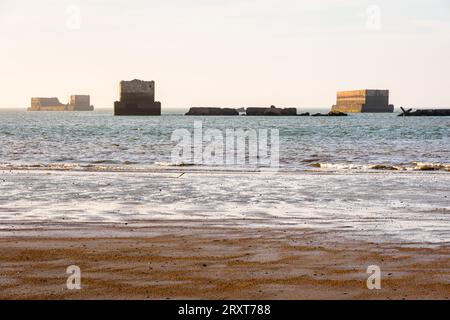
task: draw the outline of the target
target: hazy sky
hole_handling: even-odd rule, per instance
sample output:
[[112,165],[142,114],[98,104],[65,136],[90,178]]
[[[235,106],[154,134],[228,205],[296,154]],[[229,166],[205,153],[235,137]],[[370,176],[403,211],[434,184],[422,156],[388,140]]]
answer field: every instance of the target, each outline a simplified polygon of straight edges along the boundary
[[341,0],[149,0],[72,0],[8,1],[0,0],[0,107],[28,108],[31,96],[58,96],[65,104],[70,94],[90,94],[92,103],[97,107],[111,107],[118,98],[118,84],[120,80],[142,79],[156,81],[156,96],[163,104],[163,109],[196,106],[242,106],[275,104],[279,106],[329,107],[334,103],[336,90],[371,88],[391,89],[391,102],[398,106],[426,107],[443,106],[450,107],[450,0],[389,0],[383,1]]

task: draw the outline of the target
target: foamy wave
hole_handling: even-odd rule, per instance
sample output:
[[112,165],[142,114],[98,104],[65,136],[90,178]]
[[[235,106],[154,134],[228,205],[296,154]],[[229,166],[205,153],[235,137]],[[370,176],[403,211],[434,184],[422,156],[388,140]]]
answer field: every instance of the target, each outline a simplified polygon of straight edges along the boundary
[[309,166],[317,168],[325,169],[338,170],[365,170],[369,169],[369,166],[360,165],[356,164],[352,164],[332,163],[314,163],[309,165]]
[[437,170],[449,171],[450,173],[450,164],[446,163],[438,163],[420,162],[413,162],[413,163],[415,166],[414,170],[427,171],[439,171]]
[[[182,162],[156,162],[153,164],[140,164],[133,162],[125,161],[118,164],[112,164],[99,162],[95,163],[83,163],[79,164],[75,163],[23,164],[0,163],[0,170],[43,170],[70,171],[129,172],[163,171],[184,170],[190,170],[236,172],[258,172],[260,168],[236,167],[222,167],[201,165],[199,166],[194,163]],[[308,167],[315,168],[319,171],[354,171],[358,172],[395,171],[399,171],[422,172],[429,171],[450,172],[450,163],[444,163],[420,162],[414,162],[408,165],[380,164],[363,164],[341,163],[317,163],[308,163]],[[280,168],[280,171],[287,172],[311,171],[304,167],[292,168]]]
[[[0,170],[44,170],[67,171],[129,171],[135,169],[129,169],[129,164],[117,165],[113,165],[87,164],[69,164],[64,164],[0,164]],[[136,168],[137,171],[139,168]]]
[[450,172],[450,164],[442,163],[435,163],[413,162],[412,165],[405,165],[405,166],[385,164],[378,164],[364,165],[360,164],[326,163],[314,163],[309,165],[309,166],[322,169],[339,171],[340,170],[354,170],[365,171],[369,170],[392,171],[446,171]]

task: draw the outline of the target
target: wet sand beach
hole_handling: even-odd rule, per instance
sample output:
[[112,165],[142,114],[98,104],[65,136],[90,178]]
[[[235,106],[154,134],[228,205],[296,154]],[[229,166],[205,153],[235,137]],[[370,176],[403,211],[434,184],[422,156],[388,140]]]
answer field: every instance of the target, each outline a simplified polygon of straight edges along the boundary
[[[338,173],[334,172],[265,174],[261,173],[191,172],[86,172],[39,170],[3,170],[1,174],[0,195],[0,299],[375,299],[450,299],[450,256],[448,184],[449,175],[445,173]],[[66,267],[77,264],[81,270],[81,290],[68,291]],[[378,265],[382,271],[381,290],[367,290],[367,267]]]
[[[450,247],[419,248],[405,244],[386,243],[382,244],[344,239],[338,234],[331,232],[327,233],[304,229],[286,231],[280,229],[256,228],[216,228],[187,220],[181,225],[150,223],[145,228],[141,224],[115,225],[80,225],[64,226],[58,225],[31,227],[41,235],[29,235],[26,229],[0,239],[0,262],[1,268],[0,299],[355,299],[450,299]],[[78,265],[81,270],[81,290],[70,291],[66,287],[66,268],[70,265]],[[366,272],[369,265],[379,265],[382,271],[381,290],[368,290],[366,284],[368,276]],[[58,229],[70,230],[70,236],[62,236]]]
[[309,228],[327,231],[340,231],[350,237],[364,240],[412,242],[420,244],[450,244],[450,198],[450,175],[445,172],[282,172],[275,173],[198,171],[181,170],[125,172],[54,170],[2,170],[0,174],[0,236],[5,235],[4,228],[19,228],[21,222],[70,223],[125,223],[131,221],[169,221],[192,220],[220,227],[258,228],[262,227],[291,229],[300,228]]

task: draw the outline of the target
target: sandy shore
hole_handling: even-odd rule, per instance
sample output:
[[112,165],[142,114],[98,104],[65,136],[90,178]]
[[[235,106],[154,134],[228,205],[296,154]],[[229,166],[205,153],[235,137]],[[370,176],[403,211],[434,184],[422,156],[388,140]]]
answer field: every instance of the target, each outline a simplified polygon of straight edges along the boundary
[[[380,244],[344,239],[339,234],[308,229],[286,230],[249,228],[216,228],[196,222],[178,224],[162,224],[150,223],[145,226],[131,223],[126,225],[75,224],[71,226],[48,225],[42,224],[39,228],[33,227],[34,233],[22,226],[23,230],[5,230],[9,236],[0,237],[0,299],[231,299],[449,299],[450,295],[450,247],[419,248],[412,246],[386,243]],[[79,265],[82,275],[82,290],[71,291],[66,288],[66,268],[70,265]],[[366,286],[367,275],[366,270],[369,265],[380,265],[382,272],[382,289],[371,291]]]

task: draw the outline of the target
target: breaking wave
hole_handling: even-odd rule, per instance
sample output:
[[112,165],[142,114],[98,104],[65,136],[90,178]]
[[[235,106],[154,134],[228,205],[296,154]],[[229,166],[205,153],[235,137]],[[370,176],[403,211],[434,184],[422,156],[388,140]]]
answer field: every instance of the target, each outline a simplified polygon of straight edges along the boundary
[[[117,162],[99,161],[88,163],[66,163],[30,164],[0,163],[0,170],[44,170],[67,171],[96,171],[139,172],[184,170],[189,171],[218,171],[225,172],[229,171],[250,172],[258,172],[262,168],[242,166],[211,166],[186,162],[155,162],[152,164],[141,164],[129,161]],[[367,164],[315,162],[299,167],[292,168],[288,167],[280,167],[278,172],[381,172],[434,172],[450,172],[450,163],[418,162],[414,162],[405,165],[391,164]]]
[[328,170],[337,170],[335,171],[346,170],[370,171],[374,170],[385,171],[445,171],[450,172],[450,164],[446,163],[417,162],[413,162],[408,165],[401,165],[379,164],[365,164],[367,165],[359,164],[333,163],[313,163],[309,165],[311,167]]

